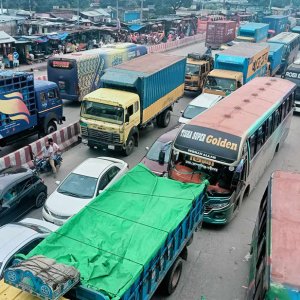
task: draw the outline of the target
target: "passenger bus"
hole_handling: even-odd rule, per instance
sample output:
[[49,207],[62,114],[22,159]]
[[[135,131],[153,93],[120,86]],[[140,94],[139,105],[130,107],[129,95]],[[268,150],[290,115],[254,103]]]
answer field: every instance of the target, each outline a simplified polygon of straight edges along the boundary
[[247,294],[247,300],[266,299],[290,300],[299,299],[300,291],[300,278],[299,274],[300,264],[300,250],[299,246],[300,236],[300,221],[299,217],[300,205],[299,197],[300,185],[300,174],[284,171],[276,171],[272,175],[267,188],[262,198],[259,209],[258,215],[252,237],[251,250],[251,257],[249,283]]
[[106,68],[114,66],[142,55],[147,54],[147,50],[146,46],[138,45],[131,43],[121,43],[114,45],[109,45],[105,47],[79,52],[77,52],[60,56],[55,56],[49,59],[47,68],[48,80],[54,82],[58,85],[62,99],[65,99],[73,101],[81,101],[84,96],[100,87],[100,78]]
[[268,40],[268,43],[275,43],[284,45],[284,47],[282,59],[280,68],[278,72],[278,74],[284,74],[286,70],[289,65],[294,62],[294,61],[297,56],[299,49],[300,39],[300,35],[296,33],[290,32],[282,32]]
[[168,172],[170,178],[184,182],[200,183],[207,179],[210,184],[208,188],[205,207],[204,222],[218,224],[228,223],[240,207],[243,199],[250,193],[280,147],[288,134],[294,108],[294,92],[297,86],[293,83],[280,78],[268,77],[258,77],[247,83],[230,95],[226,97],[211,108],[194,118],[180,130],[174,142]]

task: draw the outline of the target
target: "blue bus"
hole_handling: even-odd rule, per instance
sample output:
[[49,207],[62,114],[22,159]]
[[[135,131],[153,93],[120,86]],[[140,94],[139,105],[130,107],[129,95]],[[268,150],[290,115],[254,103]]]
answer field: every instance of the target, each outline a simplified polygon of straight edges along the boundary
[[55,56],[49,59],[47,68],[48,80],[56,83],[59,87],[61,98],[73,101],[81,101],[84,96],[100,87],[100,78],[105,69],[122,63],[148,53],[146,46],[138,45],[131,43],[118,43],[120,44],[108,45],[102,48],[98,48],[80,52],[77,52],[60,56]]
[[281,65],[277,73],[278,74],[284,74],[288,66],[292,63],[293,63],[298,53],[300,41],[300,35],[296,33],[290,32],[283,32],[268,40],[269,43],[273,43],[280,44],[284,45],[283,53],[281,63]]

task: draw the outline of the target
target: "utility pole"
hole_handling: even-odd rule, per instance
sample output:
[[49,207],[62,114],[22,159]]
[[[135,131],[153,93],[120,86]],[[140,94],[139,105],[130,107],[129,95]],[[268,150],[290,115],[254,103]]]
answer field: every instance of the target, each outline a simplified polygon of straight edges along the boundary
[[141,0],[141,9],[140,18],[142,22],[143,19],[143,4],[144,0]]
[[119,0],[116,0],[116,18],[118,21],[119,17]]
[[77,15],[77,25],[79,29],[79,10],[80,0],[78,0],[78,4]]
[[3,0],[1,0],[1,14],[3,14]]
[[31,0],[29,0],[29,5],[30,17],[30,19],[32,14],[31,5]]

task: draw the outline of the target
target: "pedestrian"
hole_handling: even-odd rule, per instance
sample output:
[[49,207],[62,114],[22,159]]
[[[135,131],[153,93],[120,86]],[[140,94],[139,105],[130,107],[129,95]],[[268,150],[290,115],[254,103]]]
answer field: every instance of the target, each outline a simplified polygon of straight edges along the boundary
[[9,66],[11,68],[15,67],[13,65],[14,58],[13,60],[13,54],[11,52],[8,54]]

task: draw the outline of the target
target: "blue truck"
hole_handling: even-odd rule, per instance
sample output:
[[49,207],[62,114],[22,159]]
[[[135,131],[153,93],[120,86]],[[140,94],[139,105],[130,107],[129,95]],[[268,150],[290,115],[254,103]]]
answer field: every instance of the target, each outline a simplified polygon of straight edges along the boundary
[[247,42],[256,43],[266,41],[268,36],[269,25],[264,23],[257,23],[249,22],[251,23],[242,24],[239,29],[238,35],[235,40],[235,41],[240,42]]
[[30,136],[36,134],[43,136],[57,130],[57,124],[61,124],[65,119],[63,116],[62,100],[60,98],[58,88],[56,84],[52,82],[39,80],[34,80],[32,73],[24,72],[0,71],[0,148],[12,144],[19,140]]
[[268,70],[267,75],[271,76],[275,76],[278,71],[279,71],[283,54],[284,46],[281,44],[269,43],[270,48],[268,58]]
[[271,16],[266,16],[263,18],[263,22],[269,24],[269,29],[275,31],[275,35],[276,35],[282,32],[286,31],[288,23],[288,16],[278,15],[269,15]]
[[215,62],[214,69],[207,76],[207,77],[203,92],[217,95],[226,96],[251,80],[256,77],[265,76],[267,72],[267,68],[269,48],[267,43],[239,43],[215,55]]
[[[66,299],[93,300],[127,300],[131,299],[150,300],[159,286],[164,293],[169,295],[174,292],[179,281],[183,266],[183,260],[187,259],[187,248],[193,240],[193,234],[203,221],[203,203],[208,182],[204,180],[201,184],[183,183],[163,177],[158,177],[143,165],[139,164],[120,178],[117,182],[96,198],[63,225],[44,240],[25,257],[19,255],[10,267],[4,271],[4,281],[11,286],[0,288],[0,298],[9,295],[17,295],[18,291],[13,292],[14,287],[28,292],[40,298],[49,300],[58,299],[62,296]],[[37,299],[26,293],[19,292],[18,300],[31,300]]]

